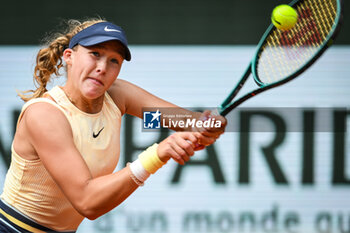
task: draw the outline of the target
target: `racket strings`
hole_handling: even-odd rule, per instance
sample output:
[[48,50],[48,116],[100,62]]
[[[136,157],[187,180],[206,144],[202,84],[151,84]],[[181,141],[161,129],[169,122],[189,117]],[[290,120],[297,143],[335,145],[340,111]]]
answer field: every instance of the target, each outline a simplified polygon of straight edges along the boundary
[[295,6],[298,13],[298,21],[294,27],[288,31],[284,31],[276,29],[272,30],[266,39],[264,44],[261,48],[257,63],[257,74],[261,82],[268,84],[282,80],[296,72],[306,64],[318,51],[328,38],[329,33],[332,31],[337,15],[337,0],[306,0]]

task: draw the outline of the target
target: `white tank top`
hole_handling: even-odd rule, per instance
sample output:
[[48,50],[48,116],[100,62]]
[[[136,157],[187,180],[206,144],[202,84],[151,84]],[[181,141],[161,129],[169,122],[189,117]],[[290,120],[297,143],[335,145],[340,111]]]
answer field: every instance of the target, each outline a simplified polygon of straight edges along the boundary
[[[24,159],[15,152],[12,145],[12,157],[11,164],[5,179],[4,190],[1,196],[3,200],[36,222],[42,225],[57,231],[76,230],[84,218],[76,211],[46,170],[40,159],[34,160],[28,160]],[[70,102],[64,92],[60,87],[57,86],[44,95],[49,94],[55,101],[55,102],[47,98],[38,98],[28,101],[23,107],[18,122],[19,122],[24,112],[30,105],[40,102],[45,102],[54,105],[64,113],[70,123],[72,130],[75,144],[85,161],[91,173],[94,178],[112,173],[116,167],[119,159],[120,143],[121,112],[107,93],[105,95],[104,101],[102,109],[99,113],[93,114],[86,113],[80,110]]]

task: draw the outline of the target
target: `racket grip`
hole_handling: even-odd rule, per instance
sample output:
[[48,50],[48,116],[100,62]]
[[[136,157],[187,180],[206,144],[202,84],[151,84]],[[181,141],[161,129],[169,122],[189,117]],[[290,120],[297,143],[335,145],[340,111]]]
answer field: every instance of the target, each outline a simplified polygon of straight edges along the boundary
[[211,118],[216,116],[220,116],[219,109],[215,108],[214,110],[210,110],[209,116],[208,114],[200,119],[205,121]]
[[210,115],[213,116],[220,116],[219,109],[218,108],[214,108],[216,109],[212,110]]
[[[211,109],[209,115],[207,115],[204,117],[200,119],[205,121],[209,119],[217,116],[221,116],[220,112],[219,114],[219,110],[220,109],[216,108],[212,110]],[[199,150],[204,148],[205,146],[202,145],[198,143],[195,143],[194,146],[195,146],[194,150]]]

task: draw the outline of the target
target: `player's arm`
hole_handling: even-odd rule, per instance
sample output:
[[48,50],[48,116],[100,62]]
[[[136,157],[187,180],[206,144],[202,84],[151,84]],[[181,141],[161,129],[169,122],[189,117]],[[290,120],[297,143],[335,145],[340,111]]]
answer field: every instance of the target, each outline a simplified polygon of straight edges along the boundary
[[[152,94],[141,88],[136,85],[124,80],[117,79],[108,91],[108,92],[118,107],[122,112],[122,114],[129,114],[137,117],[142,118],[142,108],[148,107],[163,108],[175,108],[180,109],[179,107]],[[190,113],[191,111],[184,109],[182,110]]]
[[117,173],[101,177],[94,179],[91,174],[85,162],[74,144],[72,132],[70,125],[67,119],[61,111],[52,105],[45,103],[38,103],[29,107],[24,114],[25,127],[29,135],[30,141],[47,170],[78,212],[89,219],[93,219],[103,213],[113,208],[127,198],[138,186],[129,178],[129,174],[127,169],[123,169]]
[[[30,142],[37,153],[46,169],[76,210],[82,215],[90,219],[94,219],[104,214],[120,204],[138,187],[130,176],[130,171],[128,167],[124,168],[116,173],[95,178],[92,176],[88,167],[81,155],[75,146],[70,125],[63,113],[55,107],[46,103],[37,103],[30,106],[26,111],[22,120]],[[158,151],[159,158],[163,161],[173,158],[181,163],[188,160],[189,156],[193,155],[193,149],[188,141],[195,143],[197,139],[193,134],[187,133],[187,135],[181,135],[177,134],[162,141],[158,147]],[[175,147],[177,151],[171,150]]]
[[[191,111],[180,107],[158,97],[135,85],[131,83],[121,79],[117,79],[116,81],[108,91],[108,92],[118,107],[124,115],[126,113],[138,117],[142,119],[143,115],[142,109],[147,107],[148,110],[154,108],[154,112],[155,111],[160,108],[162,109],[162,114],[171,115],[190,115],[194,118],[198,119],[205,120],[211,116],[209,110],[203,113]],[[196,130],[202,133],[203,137],[200,141],[205,145],[209,145],[213,143],[224,131],[226,124],[226,119],[221,116],[214,116],[222,122],[222,127],[215,129],[186,129],[178,127],[170,127],[170,129],[177,131],[183,131]],[[177,120],[181,120],[178,117]]]

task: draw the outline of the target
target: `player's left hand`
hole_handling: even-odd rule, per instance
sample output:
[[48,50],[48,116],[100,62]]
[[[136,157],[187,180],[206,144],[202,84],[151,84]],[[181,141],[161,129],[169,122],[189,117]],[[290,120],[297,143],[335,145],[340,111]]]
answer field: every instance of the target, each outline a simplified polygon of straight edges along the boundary
[[[227,122],[226,118],[218,114],[216,114],[209,110],[205,110],[199,117],[199,120],[204,121],[202,122],[209,120],[210,118],[210,122],[214,122],[214,124],[209,124],[209,126],[206,126],[198,128],[198,127],[193,129],[193,130],[201,133],[199,138],[198,139],[199,145],[196,146],[195,150],[200,150],[207,146],[208,146],[214,143],[220,136],[220,135],[224,133],[227,123]],[[219,127],[217,126],[220,125]]]

